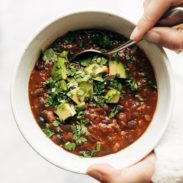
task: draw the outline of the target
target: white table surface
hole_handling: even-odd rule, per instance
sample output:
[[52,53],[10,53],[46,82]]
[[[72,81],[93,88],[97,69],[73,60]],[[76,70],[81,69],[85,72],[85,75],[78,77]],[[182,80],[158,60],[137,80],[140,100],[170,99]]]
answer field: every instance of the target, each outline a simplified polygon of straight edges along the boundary
[[[120,12],[127,15],[132,21],[137,21],[143,11],[142,0],[130,0],[126,1],[118,0],[92,0],[88,1],[84,0],[28,0],[0,0],[0,183],[32,183],[36,182],[53,183],[92,183],[96,182],[95,180],[83,175],[80,175],[68,172],[61,169],[57,168],[43,159],[29,147],[19,132],[13,118],[10,103],[10,84],[14,68],[18,61],[23,49],[30,40],[34,33],[41,29],[42,27],[55,18],[61,16],[63,13],[70,12],[74,9],[91,9],[96,8],[101,9],[105,9],[116,12]],[[171,61],[173,70],[174,70],[176,80],[183,80],[183,55],[177,55],[170,51],[166,51]]]

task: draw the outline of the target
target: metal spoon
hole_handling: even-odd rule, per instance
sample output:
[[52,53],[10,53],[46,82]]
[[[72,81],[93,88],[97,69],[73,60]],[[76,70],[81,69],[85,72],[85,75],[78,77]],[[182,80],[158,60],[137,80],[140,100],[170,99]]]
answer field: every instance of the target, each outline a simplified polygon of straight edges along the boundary
[[[166,12],[160,19],[157,23],[156,26],[167,26],[169,27],[177,25],[183,23],[183,8],[175,8]],[[70,60],[72,61],[81,56],[88,53],[95,53],[100,54],[106,57],[110,57],[111,55],[120,51],[132,45],[136,44],[136,42],[132,40],[130,40],[126,42],[118,47],[113,49],[109,51],[102,51],[94,49],[90,49],[82,51],[76,54],[71,56]]]

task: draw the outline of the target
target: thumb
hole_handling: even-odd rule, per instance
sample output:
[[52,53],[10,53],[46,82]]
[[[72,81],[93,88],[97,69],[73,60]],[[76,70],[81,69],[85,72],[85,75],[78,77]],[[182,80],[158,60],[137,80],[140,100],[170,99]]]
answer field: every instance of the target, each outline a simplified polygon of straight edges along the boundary
[[93,165],[88,168],[87,173],[90,176],[96,179],[102,183],[117,183],[117,179],[115,178],[118,178],[120,176],[121,172],[122,171],[118,170],[107,164],[95,164],[97,165]]
[[151,42],[155,43],[159,45],[170,49],[175,51],[179,51],[183,49],[183,24],[180,25],[173,28],[165,27],[156,27],[152,29],[145,35],[145,39]]

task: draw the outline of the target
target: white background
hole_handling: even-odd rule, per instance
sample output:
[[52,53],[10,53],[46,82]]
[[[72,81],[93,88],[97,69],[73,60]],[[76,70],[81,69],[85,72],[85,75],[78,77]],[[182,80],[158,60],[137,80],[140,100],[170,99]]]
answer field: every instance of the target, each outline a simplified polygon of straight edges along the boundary
[[[67,12],[70,12],[74,9],[106,9],[110,11],[119,12],[128,16],[132,20],[136,22],[142,13],[143,9],[142,0],[127,0],[129,1],[121,0],[89,0],[91,1],[83,0],[54,0],[50,1],[46,0],[0,0],[0,183],[31,183],[35,182],[52,183],[92,183],[97,182],[86,176],[74,174],[57,168],[43,159],[30,148],[21,135],[18,130],[12,115],[10,103],[10,84],[12,77],[12,73],[16,64],[19,60],[22,51],[30,40],[33,35],[49,22]],[[177,55],[170,51],[166,51],[171,61],[175,75],[175,79],[181,81],[183,78],[183,55]]]

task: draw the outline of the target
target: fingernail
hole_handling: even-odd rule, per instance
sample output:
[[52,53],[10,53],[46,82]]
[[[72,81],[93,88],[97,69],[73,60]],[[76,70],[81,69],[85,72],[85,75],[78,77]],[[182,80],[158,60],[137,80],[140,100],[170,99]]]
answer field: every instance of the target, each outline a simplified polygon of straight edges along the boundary
[[157,44],[158,42],[159,44],[160,39],[160,35],[156,32],[154,31],[150,31],[145,35],[145,39],[149,41]]
[[88,174],[88,175],[98,180],[99,182],[101,179],[101,174],[99,172],[95,171],[90,171],[86,173]]
[[131,40],[136,40],[139,32],[139,30],[137,26],[133,31],[130,37]]

